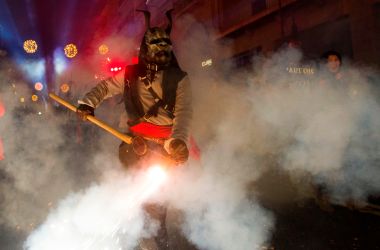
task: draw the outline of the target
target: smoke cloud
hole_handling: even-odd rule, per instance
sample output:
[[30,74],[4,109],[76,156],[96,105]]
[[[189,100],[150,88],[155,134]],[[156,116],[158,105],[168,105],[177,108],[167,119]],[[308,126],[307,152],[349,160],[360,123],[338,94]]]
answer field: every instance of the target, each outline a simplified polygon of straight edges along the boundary
[[26,249],[128,249],[133,249],[136,245],[140,237],[147,237],[157,230],[157,223],[153,221],[149,228],[144,228],[144,217],[142,213],[141,206],[155,189],[157,180],[151,177],[147,178],[143,175],[131,177],[122,172],[112,174],[112,178],[92,186],[83,192],[73,194],[58,204],[58,208],[53,212],[49,216],[42,226],[32,233],[25,244]]
[[[373,77],[375,73],[368,70],[348,65],[342,69],[343,78],[338,81],[331,80],[331,76],[321,68],[318,74],[309,79],[311,86],[293,88],[292,86],[284,88],[284,81],[296,82],[291,78],[271,78],[271,86],[264,87],[252,95],[253,107],[255,114],[255,119],[266,123],[266,127],[272,131],[264,131],[265,134],[275,135],[276,139],[270,148],[277,148],[277,160],[278,166],[284,169],[291,175],[296,176],[301,173],[307,180],[309,175],[312,184],[325,186],[333,202],[342,203],[351,199],[363,202],[371,195],[378,195],[379,191],[378,179],[379,139],[378,133],[380,126],[378,113],[379,109],[376,81]],[[280,54],[280,59],[275,56],[269,59],[270,73],[274,71],[281,72],[286,64],[278,63],[284,56]],[[299,56],[299,51],[286,50],[285,57],[299,64],[304,64]],[[265,78],[268,71],[265,64],[261,76]]]
[[[209,31],[190,17],[184,17],[173,32],[173,38],[181,41],[175,47],[180,64],[189,74],[193,86],[194,104],[193,134],[203,152],[200,163],[192,159],[189,164],[174,170],[165,183],[153,190],[146,171],[129,172],[122,169],[117,157],[118,140],[107,134],[92,129],[92,125],[83,124],[82,142],[77,143],[77,124],[74,117],[46,109],[43,116],[23,111],[13,89],[2,89],[1,96],[7,112],[1,121],[0,133],[4,142],[6,160],[1,163],[1,172],[5,181],[1,181],[1,224],[5,227],[28,235],[22,245],[27,249],[132,249],[139,244],[139,239],[149,237],[157,232],[157,222],[148,218],[141,208],[147,201],[168,204],[169,210],[167,223],[169,231],[184,235],[198,249],[259,249],[270,243],[275,218],[267,202],[291,202],[295,199],[315,198],[314,187],[323,186],[332,202],[343,203],[351,199],[365,202],[368,196],[378,194],[380,189],[379,168],[380,123],[378,99],[368,77],[372,72],[346,65],[343,86],[326,83],[327,74],[316,73],[306,78],[307,84],[298,84],[306,79],[288,74],[287,68],[290,62],[294,65],[306,63],[300,50],[284,49],[272,55],[254,58],[255,68],[241,72],[216,66],[202,68],[201,63],[208,52],[214,49]],[[297,195],[277,196],[271,191],[281,189],[282,182],[267,186],[272,181],[268,172],[286,173]],[[107,102],[97,110],[97,116],[116,126],[123,106],[113,102]],[[73,74],[81,81],[94,82],[91,67],[83,70],[89,74]],[[85,87],[75,88],[75,96],[83,95]],[[191,33],[180,33],[191,28]],[[2,81],[14,81],[4,77]],[[108,112],[110,106],[114,112]]]

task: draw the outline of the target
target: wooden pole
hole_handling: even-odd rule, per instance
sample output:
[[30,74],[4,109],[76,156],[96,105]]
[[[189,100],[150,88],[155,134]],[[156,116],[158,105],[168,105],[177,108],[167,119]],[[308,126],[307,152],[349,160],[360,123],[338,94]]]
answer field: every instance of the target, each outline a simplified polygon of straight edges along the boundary
[[[133,138],[116,130],[93,116],[89,115],[86,116],[87,120],[102,128],[115,136],[121,140],[129,144],[131,144]],[[75,112],[77,111],[77,107],[76,107],[58,96],[52,93],[49,93],[49,96],[56,101],[62,105]]]

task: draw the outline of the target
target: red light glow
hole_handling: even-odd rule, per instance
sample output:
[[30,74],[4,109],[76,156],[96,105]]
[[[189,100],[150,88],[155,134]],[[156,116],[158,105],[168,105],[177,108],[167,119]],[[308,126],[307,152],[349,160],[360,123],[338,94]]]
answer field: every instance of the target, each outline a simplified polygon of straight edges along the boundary
[[139,60],[137,56],[133,56],[135,57],[132,57],[132,64],[138,64]]
[[3,102],[2,104],[0,100],[0,117],[2,117],[5,113],[5,108],[3,104]]
[[114,74],[119,72],[125,67],[126,63],[124,61],[117,59],[115,59],[107,58],[105,64],[105,65],[108,75],[109,73]]
[[37,91],[41,91],[43,88],[43,84],[40,82],[36,82],[34,86],[34,87]]

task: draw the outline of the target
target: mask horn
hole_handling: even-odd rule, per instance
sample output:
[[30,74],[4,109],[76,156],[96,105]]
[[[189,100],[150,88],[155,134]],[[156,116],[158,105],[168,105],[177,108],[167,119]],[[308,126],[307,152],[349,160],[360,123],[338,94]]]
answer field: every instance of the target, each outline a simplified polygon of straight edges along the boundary
[[169,22],[165,30],[167,34],[170,34],[172,27],[172,14],[171,14],[174,9],[171,9],[167,11],[166,14],[167,17]]
[[141,10],[137,9],[136,11],[141,12],[143,12],[145,17],[145,22],[147,31],[149,28],[150,30],[150,16],[151,16],[150,12],[145,10]]

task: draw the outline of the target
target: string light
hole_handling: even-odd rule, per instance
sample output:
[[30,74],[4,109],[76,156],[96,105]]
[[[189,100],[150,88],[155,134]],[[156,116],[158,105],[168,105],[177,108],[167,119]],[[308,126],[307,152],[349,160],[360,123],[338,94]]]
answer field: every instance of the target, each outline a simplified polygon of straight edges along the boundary
[[104,55],[108,53],[109,49],[107,45],[103,44],[101,45],[100,45],[98,49],[100,54]]
[[31,40],[25,40],[23,44],[23,47],[26,52],[31,54],[36,52],[38,48],[38,46],[36,42],[37,41]]
[[64,47],[64,51],[65,55],[69,58],[72,58],[76,56],[78,52],[77,47],[73,44],[68,44]]
[[31,99],[32,99],[33,102],[39,101],[37,100],[39,99],[37,95],[32,95]]
[[40,82],[36,82],[34,86],[34,87],[37,91],[41,91],[43,88],[43,84]]
[[63,83],[60,87],[61,92],[63,93],[67,93],[70,89],[69,85],[67,83]]

